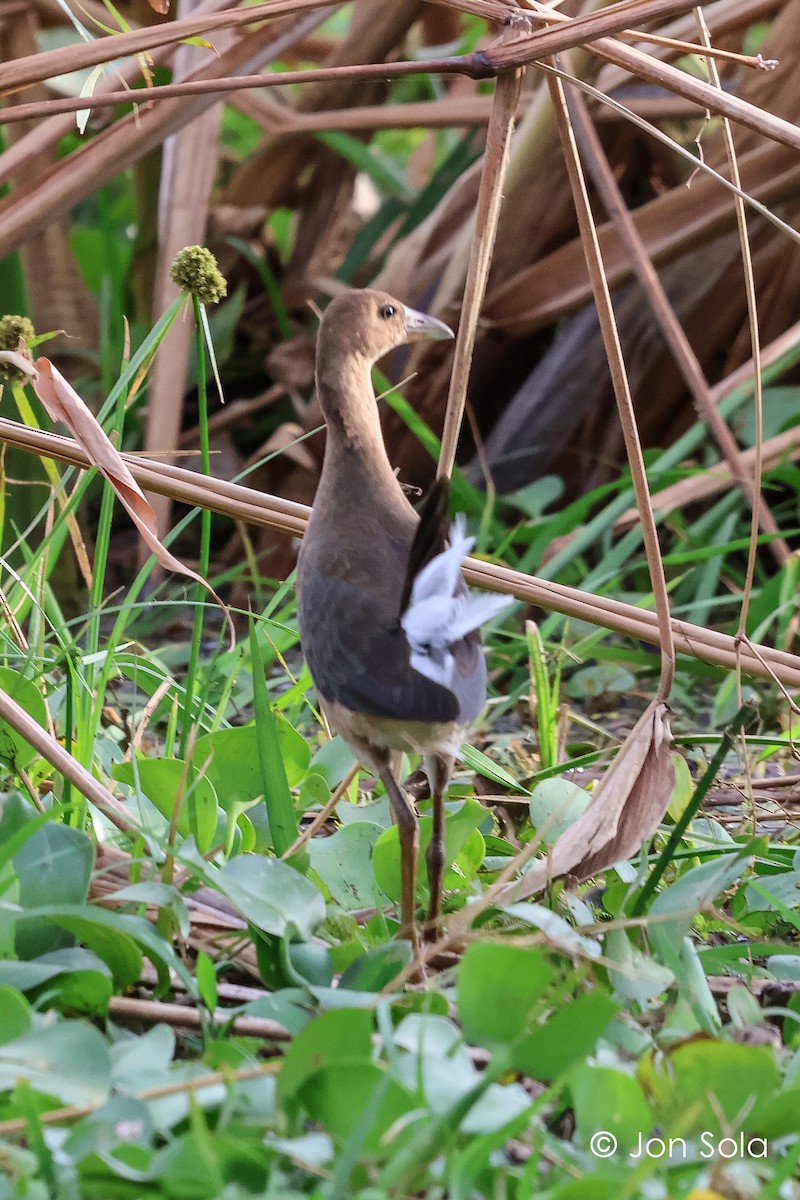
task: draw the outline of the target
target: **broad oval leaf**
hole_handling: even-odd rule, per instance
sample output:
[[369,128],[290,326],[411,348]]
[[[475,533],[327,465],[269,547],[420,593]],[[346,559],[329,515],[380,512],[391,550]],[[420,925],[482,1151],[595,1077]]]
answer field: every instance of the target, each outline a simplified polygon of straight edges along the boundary
[[284,862],[253,855],[240,855],[223,865],[213,877],[213,885],[234,904],[238,911],[256,927],[271,935],[284,936],[293,926],[304,940],[308,938],[325,917],[325,902],[317,887]]

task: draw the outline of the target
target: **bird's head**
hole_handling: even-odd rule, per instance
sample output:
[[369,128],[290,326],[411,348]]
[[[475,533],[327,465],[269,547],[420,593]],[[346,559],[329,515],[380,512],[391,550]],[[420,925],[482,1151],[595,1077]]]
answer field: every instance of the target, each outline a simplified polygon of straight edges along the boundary
[[406,343],[425,339],[440,340],[453,338],[453,332],[447,325],[433,317],[413,309],[383,292],[365,289],[347,292],[333,300],[326,311],[321,324],[318,343],[320,351],[337,352],[342,355],[356,354],[372,364],[391,350]]

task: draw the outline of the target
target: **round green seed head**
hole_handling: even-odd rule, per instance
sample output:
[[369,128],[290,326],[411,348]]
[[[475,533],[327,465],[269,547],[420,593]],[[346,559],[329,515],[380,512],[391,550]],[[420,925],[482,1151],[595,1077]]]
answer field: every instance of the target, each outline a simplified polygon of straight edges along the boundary
[[206,247],[194,245],[185,248],[176,255],[169,272],[173,282],[185,292],[194,296],[203,304],[217,303],[227,295],[227,283],[220,271],[214,255]]
[[[26,344],[36,335],[32,322],[26,317],[18,315],[7,315],[0,318],[0,350],[16,351],[19,347],[20,340]],[[21,379],[26,378],[22,372],[12,365],[0,363],[0,374],[9,379]]]

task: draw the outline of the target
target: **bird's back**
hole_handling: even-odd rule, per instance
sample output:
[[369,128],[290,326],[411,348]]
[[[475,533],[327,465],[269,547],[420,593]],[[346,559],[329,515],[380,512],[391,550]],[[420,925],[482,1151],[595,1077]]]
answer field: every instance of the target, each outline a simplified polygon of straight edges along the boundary
[[474,631],[455,639],[449,648],[455,665],[450,687],[412,665],[412,649],[403,622],[403,602],[409,598],[408,576],[420,520],[404,497],[389,504],[377,496],[352,501],[345,507],[322,494],[316,501],[298,564],[300,630],[304,652],[317,690],[323,698],[369,716],[402,720],[469,723],[480,711],[485,701],[486,671],[479,635]]

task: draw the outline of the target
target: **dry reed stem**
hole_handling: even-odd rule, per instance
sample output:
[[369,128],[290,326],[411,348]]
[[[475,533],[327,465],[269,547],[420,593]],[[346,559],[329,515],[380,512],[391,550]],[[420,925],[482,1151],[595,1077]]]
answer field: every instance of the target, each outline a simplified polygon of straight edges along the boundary
[[[754,272],[747,225],[747,212],[741,197],[734,200],[743,269],[755,386],[754,401],[755,427],[755,444],[753,494],[760,494],[763,470],[763,392],[760,342]],[[745,638],[747,631],[747,621],[754,580],[758,547],[758,510],[753,507],[746,573],[739,618],[738,637]],[[741,187],[739,165],[730,122],[723,118],[722,129],[732,182]],[[705,45],[710,45],[710,36],[700,7],[696,7],[695,14],[700,38]],[[706,57],[706,64],[712,84],[721,92],[722,86],[716,63],[712,57]],[[741,673],[737,672],[738,703],[742,705]]]
[[[13,177],[18,168],[25,169],[29,158],[57,144],[60,138],[69,134],[75,125],[66,113],[63,117],[53,116],[27,133],[15,144],[7,147],[0,155],[0,184]],[[101,95],[119,85],[131,85],[141,78],[141,66],[138,59],[131,59],[110,71],[98,80],[93,96]],[[153,67],[166,64],[171,61],[177,47],[167,46],[156,50],[149,56]],[[212,13],[225,6],[229,0],[205,0],[201,11]]]
[[[721,465],[700,470],[694,475],[653,493],[651,497],[653,506],[657,513],[666,514],[683,507],[718,494],[728,489],[735,481],[729,467]],[[800,425],[763,442],[762,450],[762,465],[764,469],[770,469],[786,461],[795,460],[800,456]],[[622,532],[638,523],[638,510],[630,507],[614,523],[615,530]],[[756,448],[750,448],[740,453],[740,462],[744,470],[752,470],[755,460]]]
[[43,51],[0,66],[0,95],[7,95],[33,83],[47,80],[63,73],[95,66],[121,58],[180,42],[187,38],[206,35],[218,29],[227,29],[311,10],[338,7],[343,0],[270,0],[266,3],[204,16],[199,16],[140,28],[87,43],[83,42],[60,48]]
[[[551,8],[546,10],[548,20],[559,22],[555,27],[513,39],[506,48],[497,45],[471,55],[421,62],[405,62],[390,64],[361,64],[261,76],[195,81],[146,89],[147,100],[185,95],[208,95],[249,87],[268,87],[341,78],[376,79],[430,72],[465,74],[480,79],[513,67],[520,67],[584,44],[600,57],[720,115],[726,116],[794,148],[800,148],[800,128],[716,88],[609,37],[609,33],[622,32],[635,7],[639,20],[652,20],[688,11],[694,6],[686,0],[644,0],[638,5],[613,5],[610,9],[573,20]],[[127,52],[119,40],[133,37],[134,33],[103,40],[114,43],[117,49],[101,51],[98,43],[45,52],[0,69],[0,92],[17,90],[21,85],[11,68],[30,63],[24,83],[37,82],[58,70],[73,70],[85,64],[86,52],[92,49],[91,64],[105,61]],[[129,92],[109,92],[93,100],[57,100],[40,105],[22,105],[0,112],[1,122],[132,101]],[[172,22],[173,31],[179,24],[216,28],[251,20],[265,6],[259,5],[240,13],[232,12],[207,17],[200,21]],[[274,0],[271,15],[330,4],[333,0]],[[33,65],[50,54],[63,56],[43,72]],[[165,45],[177,40],[162,33],[152,44]],[[135,35],[158,35],[158,29],[134,31]],[[520,10],[503,8],[501,20]]]
[[[768,113],[730,93],[724,92],[634,47],[607,36],[574,41],[571,45],[560,45],[548,52],[542,49],[549,44],[544,33],[532,34],[530,40],[540,39],[535,49],[521,45],[523,39],[516,43],[513,51],[492,51],[491,60],[496,69],[517,64],[517,59],[529,63],[569,49],[578,44],[586,45],[596,56],[638,77],[661,86],[678,95],[691,100],[719,116],[726,116],[773,139],[796,149],[800,148],[800,128],[793,123]],[[559,24],[566,35],[569,26],[574,33],[574,21],[555,9],[545,8],[534,0],[527,0],[528,7],[536,10],[537,14]],[[551,28],[544,32],[549,35],[557,33],[558,29]]]
[[[205,507],[229,517],[302,537],[310,511],[307,506],[218,479],[211,480],[201,474],[164,463],[145,462],[135,456],[122,455],[141,487],[200,508]],[[476,586],[514,596],[518,600],[590,623],[656,646],[661,645],[656,614],[610,597],[595,596],[565,585],[542,580],[514,569],[470,558],[465,561],[464,578]],[[674,618],[671,627],[677,650],[729,670],[736,669],[736,638]],[[84,453],[71,439],[44,431],[31,430],[15,422],[0,418],[0,441],[85,469],[92,466]],[[742,650],[744,670],[755,677],[770,679],[774,676],[788,688],[800,688],[800,656],[765,646],[755,646],[752,652],[745,645]]]
[[327,821],[359,772],[360,767],[357,762],[349,771],[334,791],[329,800],[303,831],[298,836],[292,845],[280,856],[285,860],[289,859],[303,849],[309,840]]
[[662,660],[657,702],[666,701],[672,688],[675,670],[675,653],[670,620],[669,598],[654,514],[651,505],[645,465],[619,335],[578,149],[571,123],[563,82],[559,77],[547,76],[574,201],[579,228],[616,400],[634,489],[642,523],[642,533],[658,619]]
[[[453,469],[466,400],[479,315],[485,294],[496,236],[503,192],[503,186],[508,166],[510,141],[522,83],[523,70],[514,69],[501,73],[496,84],[483,161],[475,215],[475,235],[471,244],[462,304],[459,320],[437,472],[439,476],[450,477]],[[525,26],[529,28],[529,21],[525,18]]]
[[138,830],[138,823],[133,815],[76,760],[64,749],[52,735],[35,721],[6,692],[0,691],[0,717],[23,738],[66,779],[120,831],[127,832]]
[[[740,31],[745,31],[752,25],[769,17],[784,4],[787,0],[715,0],[707,14],[707,21],[713,36],[720,37]],[[665,37],[679,40],[692,38],[696,32],[696,23],[692,12],[672,21],[662,32]],[[606,66],[601,73],[602,85],[610,90],[630,81],[631,76],[627,70],[613,66]],[[672,54],[666,49],[654,47],[654,55],[659,58],[669,58]]]
[[[187,1079],[174,1080],[166,1084],[154,1086],[134,1093],[132,1098],[144,1102],[187,1093],[192,1094],[210,1087],[228,1086],[233,1082],[255,1079],[274,1074],[280,1069],[280,1060],[275,1060],[267,1063],[235,1070],[225,1069]],[[37,1119],[47,1125],[75,1121],[92,1114],[102,1107],[107,1101],[103,1100],[83,1105],[73,1105],[38,1113]],[[24,1133],[30,1122],[27,1117],[0,1121],[0,1137]]]
[[[574,93],[570,101],[570,112],[581,151],[604,207],[629,255],[634,270],[664,337],[704,420],[728,464],[731,472],[750,505],[756,504],[761,526],[766,533],[780,535],[780,529],[762,494],[754,492],[753,485],[746,472],[737,442],[711,398],[711,391],[700,364],[675,313],[626,204],[590,118],[582,95]],[[779,566],[787,561],[792,552],[781,536],[769,544]]]

